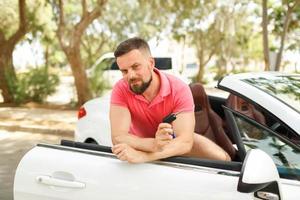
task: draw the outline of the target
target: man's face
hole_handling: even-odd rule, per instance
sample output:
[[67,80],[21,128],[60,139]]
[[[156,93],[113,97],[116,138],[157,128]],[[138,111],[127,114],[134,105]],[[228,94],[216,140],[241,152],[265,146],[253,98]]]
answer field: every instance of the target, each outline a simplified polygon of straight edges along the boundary
[[149,86],[152,80],[152,72],[154,65],[154,61],[152,57],[146,53],[142,51],[135,49],[117,58],[116,60],[124,79],[129,83],[129,86],[132,91],[137,94],[142,94]]

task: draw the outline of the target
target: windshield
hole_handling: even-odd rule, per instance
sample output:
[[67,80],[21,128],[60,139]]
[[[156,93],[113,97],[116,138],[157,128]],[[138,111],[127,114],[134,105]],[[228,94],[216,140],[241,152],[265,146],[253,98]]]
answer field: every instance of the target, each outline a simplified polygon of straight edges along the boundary
[[258,88],[271,95],[280,100],[292,108],[300,113],[300,75],[292,75],[290,76],[273,76],[269,78],[262,77],[245,79],[243,81],[248,83]]

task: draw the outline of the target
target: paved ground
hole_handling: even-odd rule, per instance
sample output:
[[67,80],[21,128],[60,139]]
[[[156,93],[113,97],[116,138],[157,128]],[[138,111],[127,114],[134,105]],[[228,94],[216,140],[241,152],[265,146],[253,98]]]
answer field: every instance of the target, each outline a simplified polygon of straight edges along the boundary
[[77,110],[67,110],[51,109],[28,107],[0,107],[0,129],[12,131],[22,131],[43,133],[61,135],[73,135],[75,127],[75,124],[77,120]]
[[27,107],[0,107],[0,200],[13,200],[13,181],[16,168],[23,155],[38,143],[53,143],[51,144],[59,143],[61,139],[68,139],[73,140],[75,125],[77,118],[77,111],[73,110],[36,108],[32,105]]
[[13,182],[16,168],[23,155],[32,148],[38,143],[47,143],[56,144],[60,143],[60,139],[66,139],[73,140],[73,136],[65,136],[46,134],[23,132],[12,132],[8,131],[0,130],[0,200],[13,200]]

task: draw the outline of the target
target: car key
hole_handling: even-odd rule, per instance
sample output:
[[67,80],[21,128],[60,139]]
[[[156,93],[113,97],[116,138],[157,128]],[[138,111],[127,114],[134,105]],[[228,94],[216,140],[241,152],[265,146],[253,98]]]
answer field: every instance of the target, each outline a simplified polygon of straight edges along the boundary
[[[169,123],[169,124],[173,122],[176,118],[176,115],[179,113],[172,113],[163,118],[163,123]],[[176,137],[174,132],[171,134],[173,139]]]

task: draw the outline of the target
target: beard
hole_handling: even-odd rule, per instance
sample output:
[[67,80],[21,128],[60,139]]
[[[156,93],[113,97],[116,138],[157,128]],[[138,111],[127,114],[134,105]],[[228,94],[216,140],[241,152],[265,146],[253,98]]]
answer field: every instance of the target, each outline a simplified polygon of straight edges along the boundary
[[132,85],[132,83],[133,83],[139,79],[131,79],[129,80],[130,90],[136,94],[140,95],[140,94],[144,93],[144,91],[148,88],[152,81],[152,74],[149,80],[149,81],[146,82],[142,80],[142,84],[140,85]]

